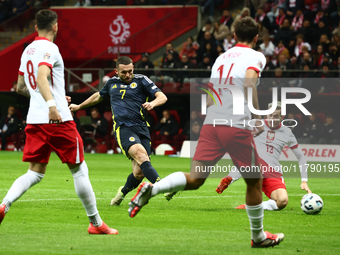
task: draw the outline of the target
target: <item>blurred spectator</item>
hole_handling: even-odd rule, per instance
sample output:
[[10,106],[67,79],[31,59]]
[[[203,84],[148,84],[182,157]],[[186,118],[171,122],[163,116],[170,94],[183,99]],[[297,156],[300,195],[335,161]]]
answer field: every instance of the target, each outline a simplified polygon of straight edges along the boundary
[[231,48],[236,44],[236,42],[233,36],[233,34],[230,34],[226,36],[228,37],[224,40],[223,47],[225,51],[226,51]]
[[91,0],[78,0],[75,6],[75,7],[84,6],[91,6],[92,5]]
[[207,0],[204,5],[204,6],[201,7],[201,13],[204,13],[205,9],[209,8],[209,20],[213,21],[214,19],[214,10],[216,6],[223,4],[224,1],[222,0]]
[[314,42],[313,38],[314,34],[314,29],[311,27],[310,22],[308,19],[304,19],[302,27],[297,30],[297,34],[302,34],[307,42],[312,43]]
[[155,131],[160,131],[159,134],[153,134],[152,137],[152,143],[157,140],[161,140],[161,143],[171,143],[172,137],[178,133],[178,124],[176,120],[171,116],[169,110],[164,110],[163,113],[163,117],[160,121],[155,127]]
[[316,14],[318,9],[318,4],[319,0],[305,0],[305,9],[306,9],[304,13],[305,16],[310,19],[310,18],[315,17]]
[[8,0],[0,0],[0,23],[1,23],[10,18],[14,15],[12,13],[13,1],[9,0]]
[[266,14],[262,8],[259,8],[257,11],[256,15],[255,16],[255,21],[257,22],[261,22],[264,27],[268,30],[270,30],[270,21],[268,17],[267,18]]
[[175,135],[173,139],[174,141],[174,146],[176,147],[176,151],[179,152],[181,149],[182,144],[184,140],[189,140],[194,141],[198,140],[199,135],[203,122],[197,111],[191,111],[190,118],[185,124],[181,133],[182,134]]
[[336,121],[334,119],[332,115],[328,114],[326,117],[326,122],[325,122],[322,136],[319,140],[318,143],[321,144],[340,144],[340,124]]
[[324,11],[321,9],[320,9],[315,16],[313,23],[314,26],[317,27],[320,21],[321,23],[321,20],[324,24],[325,25],[329,24],[328,23],[327,17],[324,15]]
[[330,43],[328,48],[328,52],[326,51],[330,56],[330,57],[334,62],[334,64],[337,64],[336,59],[337,61],[338,55],[338,50],[336,46],[335,47],[334,43]]
[[302,136],[297,138],[299,144],[313,144],[317,143],[323,133],[323,125],[321,121],[317,118],[315,110],[310,113],[313,115],[308,116],[308,119],[305,124],[302,131]]
[[8,109],[7,115],[3,116],[0,120],[1,140],[1,150],[6,150],[7,140],[7,138],[12,136],[14,134],[19,131],[19,126],[20,120],[18,116],[15,112],[16,110],[14,106],[10,105]]
[[200,42],[204,39],[205,35],[206,32],[210,32],[211,36],[214,32],[214,26],[212,25],[212,21],[208,20],[206,23],[200,30],[197,37],[197,41],[200,45],[201,46]]
[[316,50],[314,54],[314,66],[315,68],[319,68],[322,65],[323,61],[324,54],[322,53],[324,52],[323,47],[322,45],[318,45]]
[[286,1],[284,0],[275,0],[271,2],[273,3],[272,4],[271,11],[267,13],[268,18],[269,18],[271,23],[274,23],[275,19],[279,14],[279,9],[282,8],[286,8]]
[[270,37],[269,36],[265,36],[267,37],[264,37],[263,42],[264,43],[260,44],[260,49],[261,47],[262,53],[266,56],[272,56],[274,53],[275,48],[274,44],[270,41]]
[[29,4],[27,3],[30,3],[26,0],[13,0],[13,15],[16,15],[23,12],[29,8]]
[[[100,139],[105,140],[105,136],[107,135],[108,129],[108,123],[106,119],[102,116],[100,114],[98,108],[94,107],[91,110],[91,125],[86,125],[81,127],[85,130],[84,131],[85,136],[84,143],[87,152],[95,153],[96,151],[95,152],[96,139]],[[87,138],[86,134],[88,134]]]
[[275,23],[271,26],[275,29],[281,28],[283,25],[283,23],[286,18],[285,10],[282,8],[279,9],[279,14],[276,18]]
[[179,55],[173,48],[173,45],[170,43],[169,42],[166,46],[166,50],[164,54],[163,52],[163,56],[162,65],[167,61],[167,57],[169,52],[171,52],[172,56],[174,60],[174,61],[178,62],[180,60]]
[[[300,78],[312,78],[314,77],[314,73],[311,70],[311,64],[310,62],[306,62],[302,67],[302,72],[300,72],[299,77]],[[313,88],[315,84],[305,84],[303,80],[302,82],[300,79],[300,85],[305,88],[307,89],[311,92],[315,92],[317,89],[318,88],[313,89],[312,86]]]
[[231,26],[231,33],[234,33],[234,28],[237,21],[245,17],[250,16],[250,12],[249,8],[245,7],[241,10],[241,11],[239,15],[237,15],[234,21]]
[[304,8],[304,0],[293,0],[295,1],[288,0],[288,1],[286,0],[286,13],[289,18],[291,18]]
[[293,26],[294,31],[296,31],[300,28],[302,27],[304,19],[304,16],[301,10],[299,10],[301,9],[297,10],[296,14],[293,19],[292,24],[292,28]]
[[264,38],[267,37],[269,37],[269,33],[267,29],[268,28],[266,28],[261,24],[263,23],[259,21],[258,23],[259,27],[258,39],[257,43],[262,43]]
[[14,92],[16,92],[17,86],[17,81],[14,81],[12,85],[11,91]]
[[286,71],[293,69],[292,65],[289,59],[287,59],[285,54],[281,53],[278,58],[278,61],[276,67],[279,68],[283,71],[282,77],[290,77],[290,71]]
[[[163,64],[162,68],[167,69],[173,69],[178,68],[178,62],[175,60],[173,56],[174,52],[171,50],[170,50],[167,55]],[[162,74],[161,80],[165,83],[170,82],[172,82],[177,79],[177,76],[175,72],[171,70],[167,70],[169,71],[163,71],[161,72]]]
[[329,37],[325,34],[321,34],[319,42],[320,43],[318,44],[323,46],[323,53],[327,52],[326,51],[326,49],[329,49],[330,41],[328,38]]
[[210,54],[212,58],[216,58],[216,45],[215,41],[212,36],[210,32],[206,31],[204,35],[204,37],[200,43],[200,46],[197,58],[198,63],[199,62],[202,60],[203,56],[204,53],[208,53]]
[[[299,121],[296,117],[294,113],[289,113],[286,115],[286,119],[285,124],[287,126],[291,126],[288,128],[290,128],[295,136],[296,137],[301,137],[302,135],[302,127]],[[296,121],[293,121],[294,120]]]
[[288,60],[290,57],[290,55],[288,49],[284,47],[284,45],[282,41],[278,41],[280,42],[278,43],[276,48],[274,49],[274,53],[275,57],[276,57],[282,53],[282,54],[286,54],[285,55]]
[[222,44],[218,44],[216,47],[217,57],[225,52],[224,48]]
[[193,69],[195,68],[193,64],[189,59],[187,55],[183,54],[185,55],[182,55],[182,58],[178,65],[178,68],[182,69],[182,71],[177,72],[177,81],[181,83],[186,83],[190,82],[190,78],[192,77],[192,71],[185,71],[188,69]]
[[221,23],[225,25],[228,26],[229,29],[231,29],[231,26],[234,20],[231,16],[229,10],[225,9],[226,10],[223,10],[222,16],[220,20],[220,24]]
[[312,65],[314,61],[311,55],[308,51],[307,47],[304,46],[304,48],[302,52],[297,59],[296,64],[296,68],[301,70],[305,64],[307,64],[311,67],[310,68],[314,67]]
[[[270,71],[276,70],[274,69],[276,68],[275,66],[271,60],[269,56],[266,56],[266,66],[264,67],[264,71],[268,71],[267,72],[263,72],[261,76],[261,77],[265,78],[269,78],[274,76],[274,73]],[[258,87],[262,90],[262,86]]]
[[308,51],[312,50],[311,49],[311,47],[309,43],[308,42],[304,42],[304,36],[302,34],[298,34],[296,37],[296,43],[294,52],[296,57],[298,57],[302,52],[302,48],[303,46],[307,46],[308,47]]
[[275,36],[275,42],[282,41],[284,45],[288,45],[289,42],[293,36],[294,32],[291,28],[290,25],[290,23],[288,19],[284,19],[283,24],[278,30]]
[[215,22],[214,24],[215,26],[214,33],[214,37],[219,43],[223,43],[224,39],[226,39],[228,34],[230,34],[230,30],[229,30],[228,26],[224,25],[224,24],[219,22]]
[[329,39],[328,41],[328,36],[330,31],[329,31],[328,27],[325,27],[325,25],[323,21],[320,21],[317,28],[315,28],[314,33],[314,42],[319,42],[320,39],[321,41],[321,37],[324,36],[324,40],[329,42],[327,43],[330,43]]
[[154,75],[154,70],[146,70],[149,69],[153,69],[154,67],[153,63],[149,60],[149,54],[146,52],[142,54],[141,62],[139,62],[136,66],[136,68],[141,68],[146,69],[142,71],[138,71],[145,75],[149,77],[153,75]]
[[[210,71],[212,66],[213,62],[209,54],[205,53],[203,57],[203,61],[199,63],[198,64],[197,68],[200,69],[205,69]],[[208,73],[206,72],[199,72],[198,71],[197,76],[203,78],[208,77]]]
[[196,52],[199,48],[199,47],[198,43],[194,41],[193,37],[188,37],[186,42],[184,43],[183,44],[181,52],[179,54],[180,58],[182,58],[182,55],[185,54],[189,57],[189,59],[195,58],[197,57],[197,53]]
[[337,62],[335,66],[334,65],[334,70],[337,70],[336,77],[340,78],[340,55],[337,59]]

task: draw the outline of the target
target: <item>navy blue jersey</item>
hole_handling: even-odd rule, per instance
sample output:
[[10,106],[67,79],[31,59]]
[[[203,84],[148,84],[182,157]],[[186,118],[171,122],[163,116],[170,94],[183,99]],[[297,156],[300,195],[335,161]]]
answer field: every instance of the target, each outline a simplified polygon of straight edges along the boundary
[[99,92],[102,97],[109,95],[110,99],[111,106],[113,119],[113,125],[114,131],[123,124],[127,126],[144,125],[146,126],[147,124],[144,117],[146,112],[142,106],[143,103],[147,102],[149,97],[153,97],[156,92],[161,91],[147,76],[140,74],[135,74],[133,78],[129,84],[126,84],[119,79],[119,77],[113,77],[107,81],[104,87]]

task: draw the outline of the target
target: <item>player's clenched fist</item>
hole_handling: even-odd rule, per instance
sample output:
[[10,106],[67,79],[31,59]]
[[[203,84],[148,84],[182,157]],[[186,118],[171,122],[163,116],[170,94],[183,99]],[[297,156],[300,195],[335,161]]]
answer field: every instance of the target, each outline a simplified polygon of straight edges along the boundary
[[72,112],[78,111],[80,108],[80,106],[75,104],[71,104],[70,103],[69,108]]
[[51,106],[53,107],[49,107],[49,123],[54,123],[58,125],[59,125],[59,123],[63,122],[60,114],[55,106]]

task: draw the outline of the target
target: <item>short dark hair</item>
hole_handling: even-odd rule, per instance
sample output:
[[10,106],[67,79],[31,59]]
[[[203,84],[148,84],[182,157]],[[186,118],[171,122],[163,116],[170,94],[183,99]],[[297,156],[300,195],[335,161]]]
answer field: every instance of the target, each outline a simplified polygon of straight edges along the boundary
[[258,33],[259,31],[259,27],[258,25],[253,18],[249,17],[244,17],[236,22],[235,29],[235,33],[237,37],[238,41],[245,42],[249,43],[252,42]]
[[47,9],[43,9],[36,13],[35,18],[37,26],[39,30],[45,30],[49,31],[52,30],[52,27],[56,22],[58,18],[57,14],[53,11]]
[[118,68],[120,64],[124,65],[128,65],[132,63],[133,63],[132,59],[126,56],[121,56],[123,57],[119,57],[116,62],[116,68]]

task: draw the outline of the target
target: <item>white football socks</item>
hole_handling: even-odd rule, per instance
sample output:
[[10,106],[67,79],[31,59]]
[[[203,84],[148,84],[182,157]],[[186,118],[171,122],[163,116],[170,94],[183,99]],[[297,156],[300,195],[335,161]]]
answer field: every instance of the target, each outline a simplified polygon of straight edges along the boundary
[[28,189],[41,181],[44,176],[44,174],[38,173],[28,169],[27,173],[21,176],[15,180],[2,202],[2,204],[6,204],[5,214],[8,210],[12,203],[22,196]]
[[158,182],[156,182],[153,186],[151,194],[151,197],[155,196],[161,193],[172,192],[180,191],[184,189],[187,183],[186,178],[183,172],[175,172],[162,179]]
[[232,171],[229,172],[228,176],[232,178],[232,182],[231,183],[235,182],[236,181],[242,177],[241,173],[239,171],[235,166],[234,168],[233,166]]
[[263,230],[263,209],[262,202],[261,204],[252,206],[246,205],[246,209],[250,223],[250,225],[252,240],[257,243],[263,241],[266,237],[266,235]]
[[270,199],[270,200],[262,202],[263,206],[263,209],[266,210],[279,210],[278,206],[277,205],[275,200]]
[[80,165],[70,170],[73,176],[76,193],[80,199],[83,205],[91,223],[95,226],[100,226],[102,225],[102,221],[99,215],[96,205],[96,200],[91,183],[90,182],[88,174],[88,169],[87,165],[85,161],[83,161]]

